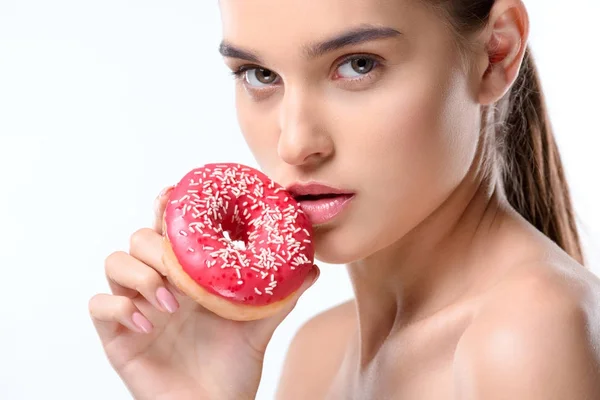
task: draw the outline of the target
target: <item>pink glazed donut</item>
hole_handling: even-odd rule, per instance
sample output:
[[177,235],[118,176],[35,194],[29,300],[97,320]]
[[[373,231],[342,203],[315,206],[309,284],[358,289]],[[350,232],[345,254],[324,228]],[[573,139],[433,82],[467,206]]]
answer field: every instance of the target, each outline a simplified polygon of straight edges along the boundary
[[262,319],[272,315],[284,307],[292,299],[313,266],[314,248],[312,241],[312,225],[296,201],[284,188],[253,168],[238,164],[222,163],[205,165],[186,174],[170,193],[163,219],[164,252],[163,259],[167,274],[175,286],[202,306],[224,318],[241,321]]

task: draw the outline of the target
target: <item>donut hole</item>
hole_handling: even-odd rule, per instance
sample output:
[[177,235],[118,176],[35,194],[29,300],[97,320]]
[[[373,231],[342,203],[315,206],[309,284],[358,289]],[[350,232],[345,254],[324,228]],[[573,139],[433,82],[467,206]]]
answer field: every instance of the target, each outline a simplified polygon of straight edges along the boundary
[[232,231],[223,229],[223,237],[229,242],[233,245],[233,247],[239,250],[246,250],[248,246],[247,240],[248,239],[243,236],[245,235],[238,233],[240,232],[233,233]]

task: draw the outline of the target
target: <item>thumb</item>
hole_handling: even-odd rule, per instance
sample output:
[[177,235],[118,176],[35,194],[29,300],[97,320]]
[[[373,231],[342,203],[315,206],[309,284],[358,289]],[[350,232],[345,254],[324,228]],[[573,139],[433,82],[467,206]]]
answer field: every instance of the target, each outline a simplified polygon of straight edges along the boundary
[[319,267],[314,263],[303,283],[297,291],[296,296],[295,303],[301,295],[313,285],[318,279],[320,275],[320,271]]
[[317,280],[320,275],[320,270],[317,265],[313,264],[313,265],[309,272],[305,278],[302,284],[296,291],[286,307],[272,317],[275,319],[281,321],[293,310],[297,303],[299,299]]
[[295,307],[299,299],[318,279],[320,275],[320,268],[314,264],[313,265],[302,284],[297,290],[287,305],[275,314],[262,320],[253,321],[260,325],[258,336],[264,338],[268,341],[275,330],[281,323],[291,312]]
[[317,280],[320,275],[320,271],[319,267],[314,263],[309,272],[305,278],[301,286],[297,289],[289,303],[282,311],[274,316],[279,316],[282,321],[293,309],[296,305],[299,299]]

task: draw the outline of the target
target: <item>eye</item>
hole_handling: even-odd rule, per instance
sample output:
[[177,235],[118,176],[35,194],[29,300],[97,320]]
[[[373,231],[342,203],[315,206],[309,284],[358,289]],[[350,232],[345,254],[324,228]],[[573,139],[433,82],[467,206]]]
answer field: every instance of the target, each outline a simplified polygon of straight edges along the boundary
[[376,67],[377,61],[372,58],[364,56],[359,56],[347,60],[339,66],[337,70],[337,74],[341,77],[350,79],[358,77],[365,75],[372,71]]
[[278,77],[276,73],[267,69],[259,68],[249,68],[243,71],[244,79],[247,84],[253,87],[259,87],[257,88],[268,86],[276,82]]

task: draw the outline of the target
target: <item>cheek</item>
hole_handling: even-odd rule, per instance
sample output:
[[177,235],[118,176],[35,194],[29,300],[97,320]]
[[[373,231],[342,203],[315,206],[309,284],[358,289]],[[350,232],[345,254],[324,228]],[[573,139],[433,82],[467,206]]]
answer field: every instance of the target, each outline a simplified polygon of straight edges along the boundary
[[352,153],[351,160],[362,166],[357,173],[362,175],[360,181],[370,186],[367,191],[390,207],[402,204],[411,207],[430,207],[451,190],[463,179],[472,161],[477,142],[477,129],[473,124],[477,114],[477,107],[468,101],[466,87],[459,74],[443,76],[429,76],[415,74],[415,76],[405,77],[397,84],[383,85],[364,98],[361,110],[344,111],[344,115],[357,116],[344,121],[346,141],[336,140],[337,144],[345,147],[339,154]]

